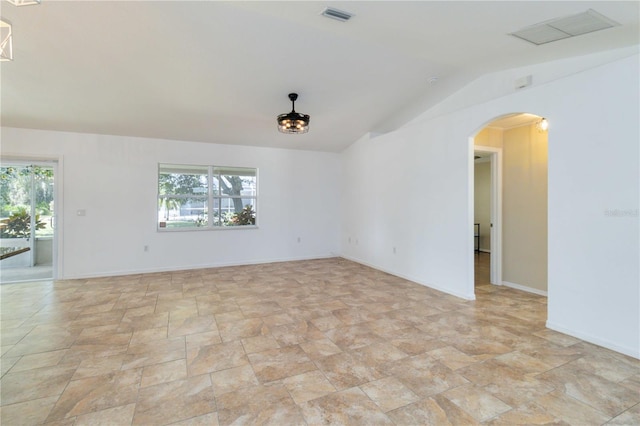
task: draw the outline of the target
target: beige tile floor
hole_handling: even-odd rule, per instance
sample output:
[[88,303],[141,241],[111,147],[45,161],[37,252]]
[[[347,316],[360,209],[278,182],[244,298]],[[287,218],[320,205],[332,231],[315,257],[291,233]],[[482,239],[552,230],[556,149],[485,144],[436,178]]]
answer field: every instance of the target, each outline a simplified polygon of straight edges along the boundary
[[337,424],[368,425],[517,424],[640,425],[640,361],[546,329],[546,298],[487,284],[488,254],[477,259],[477,301],[465,301],[340,258],[96,279],[2,285],[1,290],[1,380],[0,417],[2,425],[43,424],[68,425],[254,424],[297,425]]

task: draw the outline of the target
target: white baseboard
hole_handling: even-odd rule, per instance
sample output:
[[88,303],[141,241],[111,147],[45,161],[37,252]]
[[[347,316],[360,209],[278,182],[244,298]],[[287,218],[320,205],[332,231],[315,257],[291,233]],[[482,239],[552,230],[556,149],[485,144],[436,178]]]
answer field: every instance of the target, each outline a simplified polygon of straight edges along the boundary
[[156,268],[150,268],[131,270],[110,271],[87,274],[76,274],[68,275],[63,278],[57,278],[61,280],[84,279],[132,275],[147,274],[166,272],[195,270],[202,269],[219,268],[233,266],[253,265],[284,262],[321,259],[326,259],[340,256],[332,253],[328,255],[323,255],[303,257],[279,258],[259,260],[253,260],[241,262],[223,262],[212,264],[205,264],[181,266],[172,266]]
[[341,257],[348,260],[352,261],[377,270],[414,282],[420,285],[448,294],[467,300],[471,301],[476,300],[475,293],[467,294],[461,294],[430,283],[425,283],[418,279],[417,278],[398,273],[369,263],[353,257],[347,256],[343,254]]
[[519,290],[547,297],[548,293],[545,291],[513,283],[506,281],[502,281],[502,285]]
[[640,348],[632,348],[620,346],[605,339],[603,339],[584,333],[573,330],[547,320],[546,323],[546,327],[553,330],[569,335],[594,344],[629,356],[640,360]]

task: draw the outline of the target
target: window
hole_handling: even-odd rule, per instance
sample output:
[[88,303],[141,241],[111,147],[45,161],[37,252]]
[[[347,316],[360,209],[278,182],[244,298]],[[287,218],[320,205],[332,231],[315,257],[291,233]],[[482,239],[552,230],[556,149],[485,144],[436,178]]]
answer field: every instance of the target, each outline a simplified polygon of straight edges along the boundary
[[250,168],[160,164],[158,178],[158,229],[198,228],[203,229],[256,225],[257,181],[257,169]]

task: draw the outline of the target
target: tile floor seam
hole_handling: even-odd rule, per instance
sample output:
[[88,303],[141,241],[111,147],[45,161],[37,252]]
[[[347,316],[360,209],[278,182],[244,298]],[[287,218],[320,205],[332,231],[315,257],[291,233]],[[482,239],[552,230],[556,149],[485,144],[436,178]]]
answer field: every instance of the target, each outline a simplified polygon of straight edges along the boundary
[[[94,356],[104,360],[115,356],[98,347],[85,346],[98,337],[102,326],[106,334],[129,334],[123,355],[134,349],[135,330],[144,331],[152,323],[124,321],[128,310],[152,305],[152,315],[167,312],[165,331],[138,334],[136,357],[151,357],[139,364],[120,365],[121,377],[137,378],[131,424],[135,423],[142,401],[143,390],[155,385],[158,390],[207,382],[205,394],[179,395],[188,407],[209,391],[218,423],[231,422],[236,414],[228,410],[223,418],[220,411],[220,396],[214,391],[216,381],[242,374],[242,367],[232,366],[191,376],[188,370],[184,379],[171,371],[180,359],[188,369],[190,344],[216,346],[235,341],[264,398],[278,392],[295,406],[294,416],[303,424],[310,424],[302,407],[312,407],[323,416],[340,407],[326,407],[327,397],[354,398],[349,389],[358,389],[360,401],[372,406],[353,415],[374,416],[377,411],[395,423],[416,410],[441,406],[452,419],[459,415],[445,408],[449,403],[465,414],[481,418],[483,424],[530,415],[527,406],[560,420],[598,418],[611,420],[626,413],[624,419],[640,419],[638,386],[640,369],[637,361],[544,328],[545,299],[522,292],[488,286],[480,278],[476,301],[465,301],[349,261],[336,259],[189,271],[178,271],[138,276],[64,281],[56,284],[29,284],[0,289],[7,298],[16,302],[16,312],[3,315],[15,329],[29,322],[35,325],[14,344],[3,347],[3,356],[14,361],[1,377],[2,384],[33,376],[32,369],[14,370],[25,356],[52,353],[54,361],[58,350],[82,349],[64,357],[78,360],[61,392],[45,414],[47,419],[66,393],[69,386],[85,378],[76,375],[84,358]],[[260,320],[256,331],[241,332],[225,343],[217,315],[232,311],[198,302],[198,297],[210,294],[218,307],[231,303],[243,320]],[[393,378],[419,400],[409,404],[401,397],[391,404],[404,404],[387,411],[374,398],[381,386],[393,386]],[[297,404],[294,392],[301,380],[321,378],[335,390]],[[499,389],[510,382],[483,383],[483,376],[490,372],[518,372],[518,376],[503,378],[522,382],[522,392],[513,398]],[[56,337],[64,345],[46,350],[39,336],[32,334],[37,328],[47,335],[46,317],[55,319],[51,327],[69,330],[72,338]],[[50,299],[60,290],[60,309],[69,308],[70,313],[56,312],[56,304],[28,303],[28,287],[43,289]],[[594,386],[614,393],[584,398],[553,383]],[[84,420],[110,414],[127,405],[90,406],[86,401],[81,415]],[[476,389],[478,401],[470,399],[461,406],[443,394],[465,386]],[[39,398],[25,393],[3,417],[23,406],[50,403],[50,397]],[[182,358],[155,352],[181,337]],[[268,369],[272,364],[281,370],[276,380],[266,380],[271,376],[257,373],[256,362]],[[279,329],[275,349],[269,349],[270,342],[251,339],[260,335],[274,339],[273,329],[285,324],[292,324]],[[110,371],[112,361],[96,365],[94,380]],[[585,409],[585,413],[563,413],[563,401]],[[499,404],[481,414],[468,409],[475,404]],[[265,317],[289,315],[291,322],[276,324],[286,318],[272,318],[274,326],[267,326]],[[274,358],[249,356],[249,351],[263,348],[252,355],[273,350]],[[574,384],[569,372],[584,371],[584,378]],[[5,354],[21,342],[19,355],[13,359]],[[320,322],[328,327],[318,328],[314,319],[330,316],[338,319]],[[177,335],[169,336],[172,321],[182,328]],[[412,364],[414,377],[397,375]],[[559,375],[551,380],[540,375],[556,370]],[[111,300],[119,293],[115,303],[89,303],[95,300]],[[243,392],[252,390],[250,381],[239,386]],[[40,365],[40,358],[35,358],[23,367]],[[238,316],[226,315],[225,322],[238,322]],[[209,327],[217,332],[195,337]],[[263,288],[272,288],[269,298],[262,296]],[[540,370],[541,362],[548,362],[554,367]],[[91,316],[106,318],[107,323],[98,323]],[[330,375],[333,363],[348,362],[335,365],[336,376]],[[283,367],[290,356],[294,367]],[[214,379],[215,372],[231,372]],[[151,385],[141,388],[145,376]],[[336,388],[330,377],[343,383]],[[325,339],[330,346],[313,343]],[[606,414],[594,406],[608,407]],[[300,363],[308,365],[300,370],[294,371]],[[59,381],[54,372],[49,381]],[[194,322],[181,319],[195,316]],[[331,363],[321,363],[333,355]],[[113,336],[115,343],[123,336]],[[435,358],[431,351],[441,351]]]

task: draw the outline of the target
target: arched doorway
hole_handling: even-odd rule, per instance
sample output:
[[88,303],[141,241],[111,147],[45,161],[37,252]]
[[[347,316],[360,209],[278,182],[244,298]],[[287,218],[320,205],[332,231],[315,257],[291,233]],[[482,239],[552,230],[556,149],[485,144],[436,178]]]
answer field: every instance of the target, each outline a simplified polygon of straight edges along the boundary
[[[473,187],[474,272],[483,267],[488,275],[481,280],[487,284],[502,285],[545,296],[547,291],[547,129],[541,128],[542,116],[525,113],[514,113],[498,117],[487,124],[473,136]],[[480,179],[484,179],[483,184],[488,187],[486,191],[481,190]],[[483,192],[488,199],[482,200]]]

